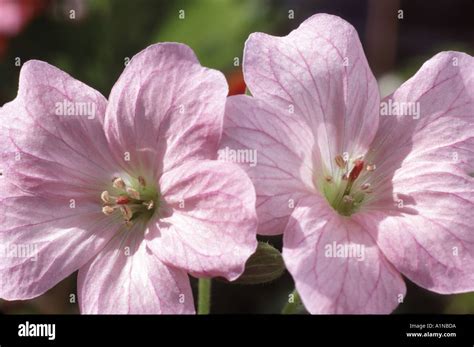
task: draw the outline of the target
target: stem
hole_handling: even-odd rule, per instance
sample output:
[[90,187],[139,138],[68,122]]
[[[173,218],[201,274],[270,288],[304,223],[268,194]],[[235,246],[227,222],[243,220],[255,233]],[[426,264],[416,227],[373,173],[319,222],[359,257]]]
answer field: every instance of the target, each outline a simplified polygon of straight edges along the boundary
[[291,303],[288,299],[288,301],[284,307],[281,313],[284,314],[297,314],[302,304],[301,299],[296,289],[291,293],[293,299]]
[[200,278],[198,282],[198,314],[202,315],[206,315],[210,313],[211,290],[212,285],[211,284],[211,279],[209,278]]

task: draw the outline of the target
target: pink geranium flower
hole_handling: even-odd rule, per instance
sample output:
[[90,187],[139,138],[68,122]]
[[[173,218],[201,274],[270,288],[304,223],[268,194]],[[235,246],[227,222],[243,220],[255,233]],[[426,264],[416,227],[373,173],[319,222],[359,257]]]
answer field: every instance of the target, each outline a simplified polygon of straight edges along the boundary
[[224,76],[219,72],[201,67],[192,50],[185,45],[166,43],[150,46],[132,59],[113,88],[108,102],[101,94],[54,67],[39,61],[28,61],[21,70],[18,97],[0,110],[1,127],[0,244],[8,250],[24,244],[35,250],[36,261],[18,256],[0,258],[0,297],[9,300],[28,299],[38,296],[78,269],[78,295],[82,313],[194,313],[194,305],[187,273],[199,277],[221,276],[233,281],[243,272],[245,262],[256,248],[256,230],[255,193],[249,177],[236,165],[217,161],[217,148],[221,135],[227,88]]
[[442,52],[426,62],[417,74],[381,103],[376,81],[370,70],[355,29],[339,17],[322,14],[313,16],[286,37],[276,37],[256,32],[249,37],[244,51],[244,77],[253,96],[235,96],[228,99],[222,148],[257,150],[258,163],[254,166],[243,164],[256,185],[260,234],[284,234],[283,256],[304,304],[311,313],[388,313],[404,300],[406,289],[401,274],[422,287],[440,293],[456,293],[474,290],[474,183],[468,174],[474,171],[474,57],[458,52]]

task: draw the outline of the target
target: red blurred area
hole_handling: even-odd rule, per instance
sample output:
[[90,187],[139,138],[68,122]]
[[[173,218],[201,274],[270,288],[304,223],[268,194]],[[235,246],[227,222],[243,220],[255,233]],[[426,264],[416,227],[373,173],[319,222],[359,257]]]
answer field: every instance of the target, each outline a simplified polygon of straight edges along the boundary
[[228,74],[227,75],[227,79],[229,86],[229,95],[245,94],[246,90],[246,85],[244,79],[242,70],[240,68],[235,70]]
[[31,20],[43,12],[49,4],[50,0],[0,0],[0,57],[4,55],[6,51],[8,43],[8,39],[17,35],[24,29]]

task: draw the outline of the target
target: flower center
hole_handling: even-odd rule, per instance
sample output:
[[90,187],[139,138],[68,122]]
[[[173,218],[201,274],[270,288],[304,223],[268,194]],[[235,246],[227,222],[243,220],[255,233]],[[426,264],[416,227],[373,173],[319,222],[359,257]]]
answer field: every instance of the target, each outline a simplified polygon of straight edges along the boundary
[[113,178],[111,191],[105,191],[101,193],[102,206],[102,212],[106,215],[120,214],[126,225],[130,226],[139,218],[145,218],[148,220],[153,214],[159,202],[158,198],[159,194],[154,187],[148,185],[143,177],[139,176],[137,179],[131,178],[128,184],[120,177]]
[[[367,165],[364,161],[362,156],[352,159],[347,156],[337,155],[335,159],[336,165],[336,169],[334,173],[329,174],[325,174],[316,183],[331,206],[340,214],[345,216],[349,216],[358,211],[363,204],[367,199],[367,195],[372,193],[371,185],[367,182],[367,175],[371,172],[375,170],[376,166],[372,164]],[[360,182],[365,181],[365,183]]]

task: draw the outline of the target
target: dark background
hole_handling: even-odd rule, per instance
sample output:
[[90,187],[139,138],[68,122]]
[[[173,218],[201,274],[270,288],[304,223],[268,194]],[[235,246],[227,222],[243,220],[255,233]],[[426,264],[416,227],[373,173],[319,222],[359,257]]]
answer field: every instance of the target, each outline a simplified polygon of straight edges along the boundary
[[[276,35],[285,35],[311,15],[321,12],[335,14],[349,21],[358,31],[371,67],[379,81],[382,96],[387,95],[418,70],[422,63],[438,52],[446,50],[458,50],[474,55],[474,0],[272,0],[182,0],[177,1],[127,0],[0,0],[0,106],[16,96],[20,66],[14,62],[23,63],[30,59],[41,59],[58,67],[107,96],[123,69],[126,57],[130,58],[150,44],[162,41],[174,41],[186,43],[194,49],[202,64],[223,71],[227,76],[232,94],[245,92],[240,68],[233,65],[235,56],[241,59],[244,43],[250,32],[261,31]],[[237,285],[214,281],[211,313],[279,313],[293,287],[291,277],[287,274],[270,284],[251,286]],[[474,313],[474,294],[440,295],[428,292],[407,281],[408,290],[405,302],[394,313]],[[77,304],[70,303],[70,294],[75,293],[75,274],[41,297],[27,302],[0,302],[0,311],[7,313],[78,313]],[[14,1],[19,7],[19,16],[14,26],[6,29],[5,11],[1,8],[8,1]],[[281,247],[281,237],[267,238],[275,247]],[[179,10],[185,10],[185,19],[179,19]],[[288,19],[288,13],[294,10],[294,19]],[[403,10],[403,19],[398,18],[399,10]],[[75,18],[70,18],[71,10],[75,11]]]

